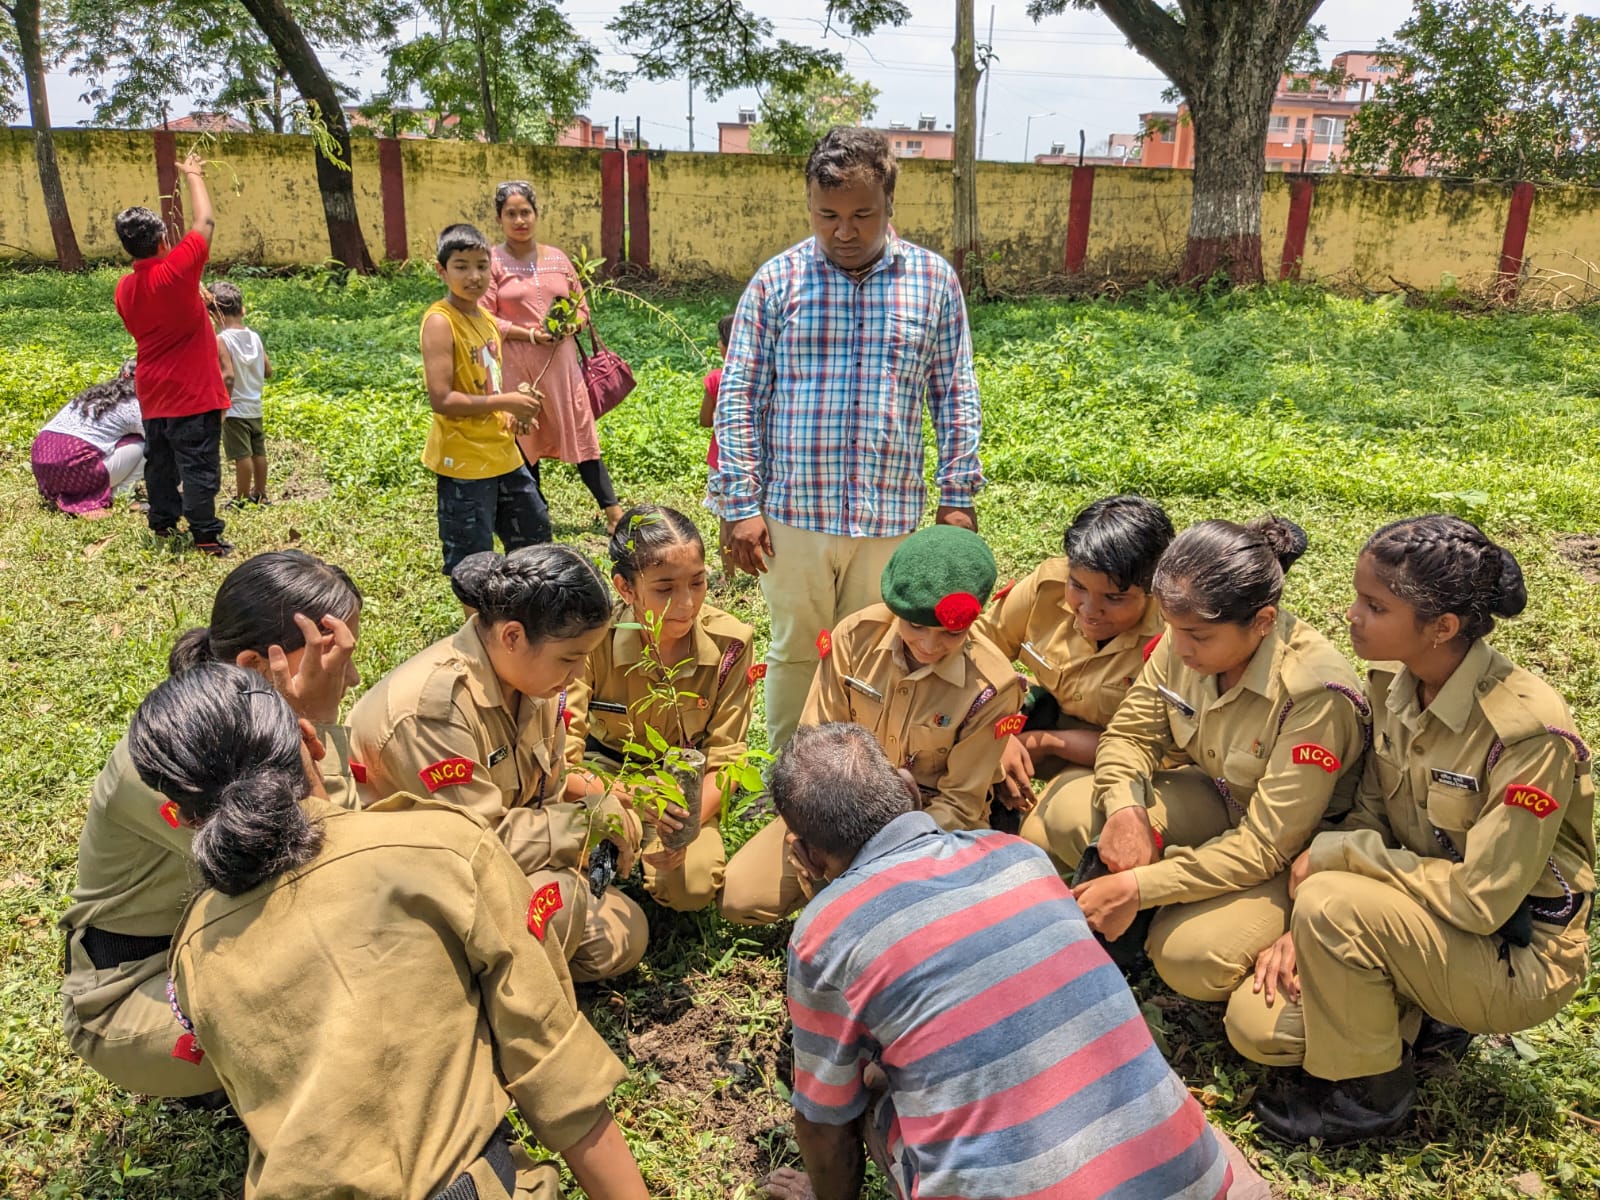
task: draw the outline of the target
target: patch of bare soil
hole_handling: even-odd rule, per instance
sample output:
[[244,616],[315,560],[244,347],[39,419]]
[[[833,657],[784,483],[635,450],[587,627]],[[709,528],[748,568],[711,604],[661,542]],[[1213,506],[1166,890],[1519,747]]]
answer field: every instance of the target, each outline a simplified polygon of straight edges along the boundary
[[1588,582],[1600,584],[1600,536],[1580,535],[1568,535],[1557,540],[1557,547],[1561,554],[1573,564],[1581,576]]

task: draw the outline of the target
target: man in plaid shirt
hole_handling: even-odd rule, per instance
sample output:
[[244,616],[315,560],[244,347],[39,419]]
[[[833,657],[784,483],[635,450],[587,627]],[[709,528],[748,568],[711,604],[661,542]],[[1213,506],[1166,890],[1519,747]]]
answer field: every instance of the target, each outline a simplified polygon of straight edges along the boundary
[[771,614],[766,703],[769,743],[776,751],[790,738],[799,718],[827,631],[841,618],[880,599],[879,579],[892,550],[920,524],[926,504],[922,409],[931,413],[938,447],[936,521],[976,529],[975,497],[983,482],[977,453],[982,423],[964,301],[955,271],[935,253],[899,238],[890,227],[897,165],[882,134],[856,127],[839,127],[819,140],[807,163],[807,201],[813,236],[766,263],[750,282],[738,307],[714,422],[721,461],[710,477],[708,505],[721,519],[721,544],[733,566],[757,575]]

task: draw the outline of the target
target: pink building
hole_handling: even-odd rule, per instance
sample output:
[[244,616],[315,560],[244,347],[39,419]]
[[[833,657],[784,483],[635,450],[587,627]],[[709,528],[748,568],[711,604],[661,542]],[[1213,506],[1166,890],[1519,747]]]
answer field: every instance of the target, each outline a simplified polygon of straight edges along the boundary
[[[908,123],[893,122],[887,127],[876,127],[886,137],[894,154],[901,158],[953,159],[954,130],[937,128],[937,118],[930,114],[921,114],[914,128]],[[724,153],[752,153],[750,138],[757,116],[755,109],[745,108],[739,111],[739,121],[718,123],[718,151]]]

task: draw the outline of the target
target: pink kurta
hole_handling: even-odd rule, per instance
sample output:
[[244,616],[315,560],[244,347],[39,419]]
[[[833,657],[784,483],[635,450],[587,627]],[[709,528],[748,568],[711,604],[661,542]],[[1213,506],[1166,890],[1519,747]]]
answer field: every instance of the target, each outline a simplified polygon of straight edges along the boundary
[[[566,254],[556,247],[539,244],[536,261],[521,261],[499,244],[492,249],[491,286],[480,304],[494,318],[502,333],[504,387],[513,392],[523,381],[536,386],[545,399],[538,429],[517,439],[529,461],[555,457],[571,464],[600,458],[597,432],[580,368],[574,337],[553,345],[506,339],[507,329],[541,327],[554,299],[582,294],[574,270]],[[588,320],[587,302],[579,302],[583,321]]]

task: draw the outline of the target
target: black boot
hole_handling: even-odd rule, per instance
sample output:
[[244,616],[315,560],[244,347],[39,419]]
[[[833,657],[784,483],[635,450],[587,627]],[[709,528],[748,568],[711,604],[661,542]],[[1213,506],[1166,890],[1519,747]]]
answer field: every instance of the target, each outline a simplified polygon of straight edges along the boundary
[[1274,1091],[1258,1093],[1252,1107],[1263,1132],[1277,1140],[1292,1144],[1303,1144],[1315,1138],[1330,1146],[1388,1137],[1399,1131],[1407,1122],[1416,1101],[1415,1074],[1409,1057],[1405,1057],[1396,1069],[1380,1075],[1329,1082],[1317,1080],[1293,1084]]
[[1419,1059],[1430,1057],[1460,1063],[1466,1055],[1474,1036],[1468,1031],[1427,1016],[1423,1021],[1418,1035],[1412,1047],[1413,1055]]

